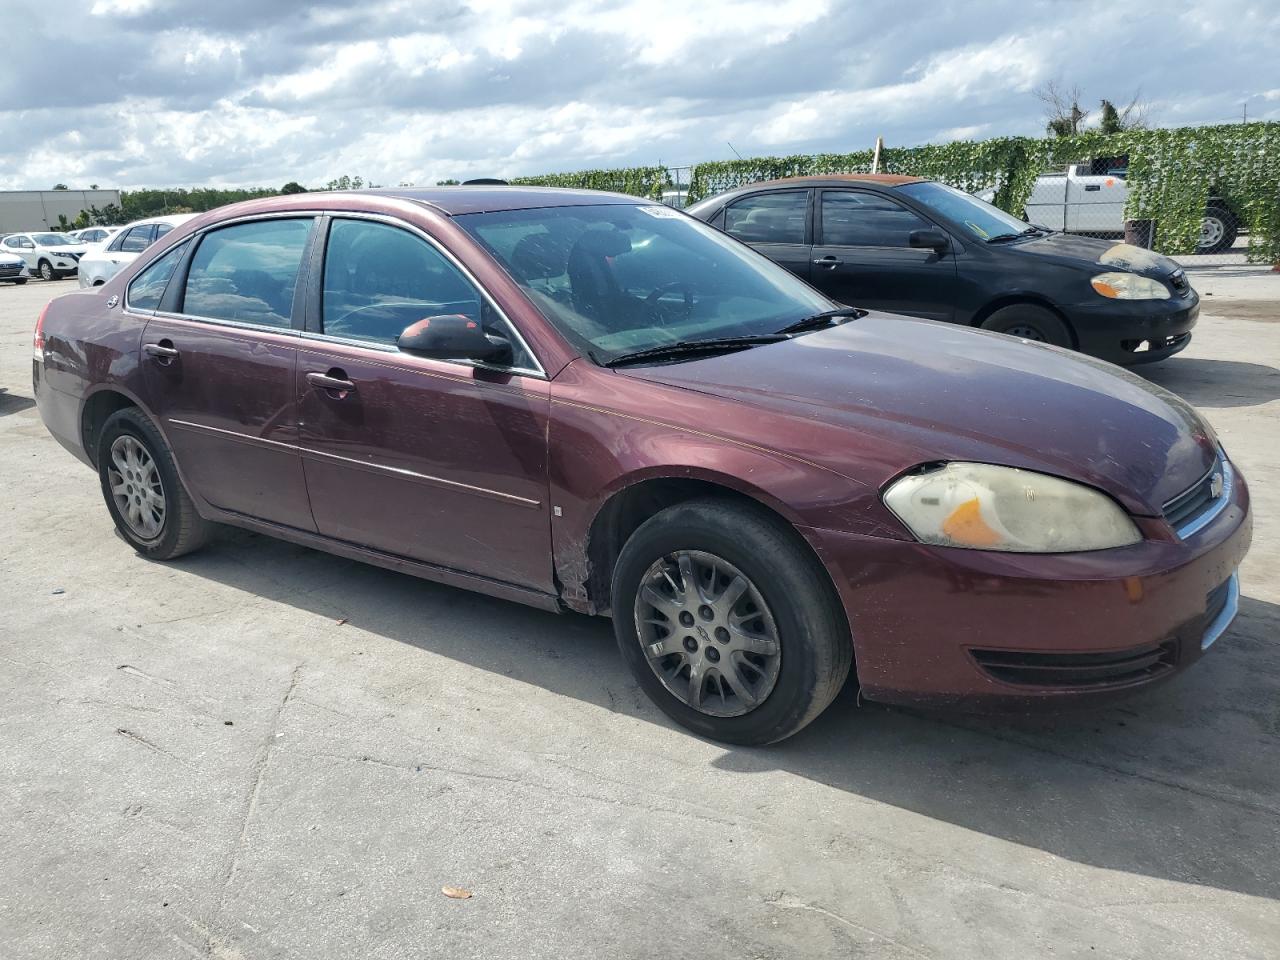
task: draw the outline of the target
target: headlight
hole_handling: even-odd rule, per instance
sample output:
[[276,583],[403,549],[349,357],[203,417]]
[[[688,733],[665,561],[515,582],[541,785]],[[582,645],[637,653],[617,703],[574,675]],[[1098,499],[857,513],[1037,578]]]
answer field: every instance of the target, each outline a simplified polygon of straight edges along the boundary
[[1094,276],[1091,280],[1091,284],[1096,292],[1105,297],[1124,300],[1169,299],[1172,295],[1169,289],[1162,283],[1156,280],[1135,274],[1123,272],[1109,272]]
[[885,490],[883,501],[921,542],[960,548],[1033,553],[1089,551],[1129,545],[1142,539],[1138,529],[1121,507],[1105,495],[1089,487],[1052,476],[1015,468],[975,463],[953,462],[931,471],[904,476]]

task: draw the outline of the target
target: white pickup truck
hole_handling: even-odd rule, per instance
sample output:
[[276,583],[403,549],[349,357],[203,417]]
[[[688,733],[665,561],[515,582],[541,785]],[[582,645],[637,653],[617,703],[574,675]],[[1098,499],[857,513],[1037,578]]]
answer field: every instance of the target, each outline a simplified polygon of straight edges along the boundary
[[[1066,170],[1042,175],[1037,179],[1025,209],[1025,218],[1032,223],[1071,233],[1119,236],[1123,234],[1127,193],[1125,157],[1118,157],[1071,165]],[[1196,250],[1198,254],[1215,253],[1230,248],[1236,239],[1238,219],[1223,200],[1212,197],[1207,206]]]

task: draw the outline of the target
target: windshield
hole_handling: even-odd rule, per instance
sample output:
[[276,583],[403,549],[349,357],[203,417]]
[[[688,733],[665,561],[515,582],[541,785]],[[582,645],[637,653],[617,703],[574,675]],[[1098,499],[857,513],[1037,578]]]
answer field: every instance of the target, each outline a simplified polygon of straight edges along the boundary
[[38,245],[47,247],[69,245],[74,245],[76,241],[61,234],[49,233],[38,233],[31,235],[34,242]]
[[497,258],[548,318],[576,346],[601,363],[634,352],[676,342],[773,334],[793,323],[831,308],[833,303],[771,261],[708,226],[666,206],[613,204],[593,206],[567,206],[463,215],[454,218]]
[[923,181],[900,186],[900,191],[930,210],[964,227],[975,236],[983,240],[1019,235],[1028,229],[1028,223],[1018,219],[1000,209],[969,194],[941,183],[930,181]]

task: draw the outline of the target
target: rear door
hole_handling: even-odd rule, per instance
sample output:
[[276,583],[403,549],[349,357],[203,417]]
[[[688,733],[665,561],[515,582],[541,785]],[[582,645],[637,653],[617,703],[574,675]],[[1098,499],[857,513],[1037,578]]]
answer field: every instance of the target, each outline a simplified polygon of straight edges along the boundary
[[[330,220],[322,254],[317,252],[306,336],[300,349],[297,382],[303,462],[314,517],[320,533],[388,553],[549,593],[553,592],[548,495],[547,434],[550,402],[548,382],[517,332],[451,255],[420,231],[396,222],[342,215]],[[413,356],[399,351],[395,341],[406,327],[426,317],[461,313],[512,342],[516,359],[512,367],[499,368]]]
[[909,247],[909,236],[915,230],[942,229],[899,202],[876,192],[847,189],[822,189],[815,215],[815,243],[812,249],[813,270],[810,282],[835,300],[850,305],[946,321],[954,320],[958,291],[955,259],[952,253]]
[[1125,178],[1112,173],[1092,174],[1088,165],[1076,165],[1071,168],[1067,180],[1066,230],[1075,233],[1118,233],[1124,230],[1124,209],[1127,196],[1127,188]]
[[724,212],[724,231],[751,246],[806,281],[810,279],[811,241],[811,189],[792,188],[751,194],[730,204]]
[[[292,215],[239,222],[204,232],[183,258],[143,336],[147,400],[160,419],[185,480],[198,495],[219,509],[303,530],[314,531],[298,447],[295,376],[303,303],[298,292],[315,217]],[[130,298],[144,274],[130,284]],[[146,308],[129,300],[126,309]]]

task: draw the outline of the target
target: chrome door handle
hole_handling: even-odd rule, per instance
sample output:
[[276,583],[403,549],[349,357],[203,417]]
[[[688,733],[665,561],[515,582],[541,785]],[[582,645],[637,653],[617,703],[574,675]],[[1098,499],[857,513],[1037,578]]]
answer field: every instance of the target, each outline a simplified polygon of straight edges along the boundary
[[162,342],[163,343],[147,343],[142,347],[145,353],[153,357],[169,360],[179,357],[179,350]]
[[826,256],[826,257],[815,259],[811,262],[815,265],[821,266],[834,267],[842,264],[842,260],[833,256]]
[[353,391],[357,388],[353,381],[332,375],[330,374],[340,371],[331,371],[330,373],[308,372],[306,376],[307,381],[314,387],[318,389],[347,392]]

